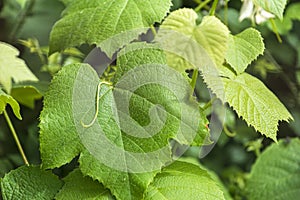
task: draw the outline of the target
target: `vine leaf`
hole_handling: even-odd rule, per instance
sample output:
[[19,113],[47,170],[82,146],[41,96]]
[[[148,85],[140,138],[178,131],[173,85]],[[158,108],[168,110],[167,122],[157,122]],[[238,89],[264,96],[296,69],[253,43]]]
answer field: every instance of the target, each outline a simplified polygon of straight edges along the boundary
[[0,114],[2,114],[3,113],[5,109],[7,104],[9,104],[11,107],[15,116],[19,119],[21,120],[22,118],[20,112],[20,107],[17,101],[11,96],[7,94],[2,90],[0,88]]
[[164,168],[161,173],[157,174],[153,182],[149,186],[146,191],[144,199],[146,200],[167,199],[177,200],[186,199],[196,200],[197,199],[211,200],[220,199],[225,199],[223,193],[220,188],[209,175],[206,170],[200,168],[200,167],[193,164],[184,162],[177,161]]
[[248,180],[246,186],[248,194],[249,199],[298,199],[300,193],[299,166],[300,160],[299,156],[300,152],[300,142],[299,137],[291,140],[280,140],[278,144],[273,144],[264,151],[258,158],[253,166]]
[[257,5],[261,7],[265,10],[274,14],[280,19],[282,20],[283,18],[283,14],[287,1],[288,0],[253,0],[256,6]]
[[[199,134],[201,139],[197,138],[197,145],[206,144],[206,139],[209,134],[207,129],[202,129],[207,122],[199,112],[199,106],[194,99],[191,99],[192,90],[187,80],[179,73],[165,65],[164,53],[154,45],[143,43],[133,43],[120,52],[117,61],[118,70],[115,79],[113,90],[103,83],[99,93],[99,103],[95,104],[95,95],[100,81],[98,75],[90,66],[83,64],[65,66],[54,78],[44,99],[44,108],[40,116],[41,122],[40,146],[43,167],[48,168],[58,167],[68,162],[81,152],[80,167],[84,175],[88,175],[102,182],[117,198],[124,199],[132,198],[141,199],[144,191],[155,175],[165,163],[172,160],[169,140],[172,138],[183,144],[192,143],[194,138]],[[87,127],[82,125],[91,122],[95,115],[95,110],[99,110],[96,122]]]
[[1,186],[2,196],[4,200],[15,199],[32,199],[33,197],[36,199],[53,199],[55,195],[62,186],[63,182],[61,181],[54,175],[49,171],[45,171],[41,170],[39,166],[23,166],[11,171],[7,174],[4,177],[1,181]]
[[95,44],[98,46],[111,57],[117,50],[137,38],[140,33],[146,32],[150,25],[161,21],[167,13],[171,5],[171,0],[101,0],[103,1],[95,0],[86,1],[78,0],[71,1],[63,1],[68,4],[66,9],[63,13],[63,17],[53,27],[50,37],[50,54],[63,50],[69,47],[78,46],[84,43],[91,44]]
[[285,107],[279,100],[261,81],[247,73],[243,73],[231,79],[223,78],[224,85],[225,89],[226,102],[230,104],[240,117],[243,117],[247,124],[252,126],[258,131],[264,135],[276,141],[277,141],[276,136],[278,121],[287,121],[293,119],[291,115]]
[[191,9],[183,8],[185,9],[180,9],[173,12],[168,16],[162,24],[155,40],[163,46],[167,53],[168,65],[179,71],[183,72],[187,69],[198,68],[203,71],[206,71],[202,68],[207,64],[207,54],[216,66],[221,65],[224,61],[229,34],[228,28],[217,18],[213,16],[207,16],[203,18],[201,24],[197,26],[196,21],[198,17],[197,13]]
[[59,192],[55,197],[56,200],[73,199],[88,199],[107,200],[112,200],[114,199],[110,193],[110,191],[103,186],[103,185],[96,181],[93,181],[92,178],[83,176],[79,169],[76,169],[73,171],[67,176],[63,179],[65,183],[61,190]]
[[[152,181],[154,177],[158,172],[158,171],[147,172],[143,173],[131,173],[119,171],[112,168],[106,166],[100,162],[92,155],[86,151],[81,154],[79,162],[80,162],[80,168],[83,173],[102,183],[111,190],[111,191],[117,199],[142,199],[144,193],[148,186]],[[118,162],[118,158],[113,158],[112,156],[111,162]]]
[[43,168],[52,168],[59,167],[71,161],[74,157],[78,155],[83,148],[78,136],[72,115],[72,103],[73,87],[79,68],[86,67],[88,72],[92,69],[83,64],[74,64],[74,65],[65,67],[60,71],[57,74],[52,80],[48,91],[45,95],[43,103],[44,103],[43,109],[40,116],[40,149]]
[[264,51],[264,46],[263,39],[258,31],[252,28],[249,28],[244,31],[234,36],[231,36],[229,40],[228,48],[226,54],[226,59],[227,61],[236,72],[238,74],[239,74],[243,73],[249,64],[260,55],[262,55]]
[[43,96],[43,95],[47,89],[49,84],[46,82],[22,82],[24,83],[14,84],[11,91],[11,96],[19,102],[19,103],[24,105],[32,109],[34,108],[35,104],[35,100],[41,99]]
[[17,83],[24,81],[39,81],[36,77],[30,70],[22,59],[18,58],[19,52],[16,48],[6,43],[0,42],[0,82],[5,90],[9,93],[10,93],[12,85],[12,80]]

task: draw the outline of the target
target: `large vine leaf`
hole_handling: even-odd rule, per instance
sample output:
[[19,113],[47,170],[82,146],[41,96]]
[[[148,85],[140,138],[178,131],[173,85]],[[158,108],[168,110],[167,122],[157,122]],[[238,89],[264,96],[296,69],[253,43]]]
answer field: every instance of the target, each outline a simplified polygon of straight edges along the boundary
[[234,36],[230,36],[229,42],[228,49],[226,53],[226,59],[229,64],[233,67],[235,71],[239,74],[243,73],[249,64],[260,55],[262,55],[264,51],[264,46],[263,39],[258,31],[252,28],[249,28],[244,31]]
[[84,43],[95,44],[98,46],[110,56],[117,50],[127,44],[131,41],[137,38],[140,33],[147,31],[150,25],[161,21],[165,16],[171,5],[171,0],[86,0],[75,0],[73,1],[64,1],[67,5],[67,7],[63,14],[63,18],[55,24],[50,35],[50,54],[71,47],[80,45]]
[[[204,66],[209,63],[206,59],[210,59],[216,66],[221,65],[224,61],[229,34],[229,30],[220,20],[213,16],[207,16],[203,18],[201,24],[197,26],[196,21],[198,17],[197,13],[191,9],[183,8],[185,9],[180,9],[173,12],[167,17],[160,27],[159,33],[156,38],[156,41],[162,44],[163,48],[167,53],[168,64],[172,67],[182,72],[187,69],[198,68],[203,71],[205,71]],[[212,67],[216,67],[211,64],[208,64]]]
[[[152,181],[154,177],[159,171],[155,171],[142,173],[133,173],[123,172],[106,166],[100,162],[92,155],[86,151],[81,154],[79,162],[80,162],[80,168],[83,173],[102,183],[111,190],[112,194],[118,199],[133,199],[131,200],[138,199],[136,200],[142,199],[144,193],[147,188]],[[117,157],[117,155],[111,155],[111,162],[118,162],[120,158]],[[149,164],[152,160],[148,160]]]
[[109,190],[103,187],[103,185],[96,181],[93,181],[92,178],[83,176],[79,169],[75,169],[75,170],[71,172],[68,176],[63,179],[65,183],[61,190],[59,192],[55,197],[56,200],[76,199],[107,200],[111,200],[115,199],[111,195]]
[[253,2],[257,5],[261,7],[265,10],[274,14],[280,19],[282,20],[283,18],[283,14],[287,1],[288,0],[253,0]]
[[[80,167],[84,174],[92,177],[103,183],[105,187],[109,188],[116,197],[122,199],[140,199],[144,191],[155,175],[166,162],[171,161],[171,149],[168,141],[173,138],[184,144],[190,144],[196,136],[198,145],[205,143],[209,132],[205,127],[207,120],[202,120],[203,116],[199,111],[199,105],[191,97],[192,91],[188,81],[179,73],[165,65],[164,53],[155,46],[144,43],[131,44],[123,50],[117,60],[118,70],[116,76],[113,90],[101,82],[99,93],[99,105],[94,101],[100,82],[98,75],[90,66],[83,64],[66,66],[55,76],[45,97],[40,126],[41,154],[44,167],[49,168],[58,167],[68,162],[80,152],[82,152],[80,159]],[[94,117],[97,105],[99,113],[95,122],[87,125]]]
[[26,81],[36,81],[38,80],[34,74],[32,73],[23,60],[17,57],[19,55],[19,51],[14,47],[6,43],[0,42],[0,82],[5,90],[9,93],[10,93],[12,85],[12,80],[17,83],[19,82]]
[[180,200],[184,199],[197,200],[201,199],[206,200],[225,199],[223,193],[220,188],[213,180],[209,175],[206,170],[200,168],[200,167],[190,163],[182,162],[177,161],[166,167],[156,176],[154,180],[147,189],[144,200],[158,200],[162,199],[167,200]]
[[227,78],[223,78],[224,85],[225,89],[225,101],[229,103],[237,113],[240,116],[248,123],[246,124],[253,126],[256,130],[277,142],[276,136],[278,121],[287,121],[293,117],[291,115],[285,107],[279,100],[261,81],[247,73],[243,73],[231,79]]
[[13,112],[17,118],[21,120],[22,118],[20,112],[20,107],[17,101],[11,96],[7,94],[3,91],[0,88],[0,114],[2,114],[3,113],[5,109],[7,104],[9,104],[11,107],[13,111]]
[[30,200],[34,199],[39,200],[49,200],[53,199],[55,195],[62,186],[64,184],[58,178],[49,171],[45,171],[41,170],[39,166],[22,166],[15,170],[10,171],[9,173],[5,175],[1,182],[1,186],[2,196],[4,200],[10,200],[19,199]]
[[78,73],[78,69],[81,67],[86,67],[89,72],[91,69],[85,65],[81,64],[75,64],[71,66],[65,67],[54,76],[49,87],[49,89],[44,98],[44,105],[40,117],[40,149],[42,162],[42,166],[46,168],[52,168],[59,167],[71,161],[74,157],[78,155],[83,148],[76,130],[72,114],[72,108],[73,86]]
[[299,170],[300,156],[299,158],[300,150],[300,140],[297,138],[290,140],[280,140],[278,144],[273,144],[264,151],[258,158],[253,166],[246,186],[248,193],[250,199],[274,199],[278,200],[293,199],[298,199],[300,194],[300,187]]

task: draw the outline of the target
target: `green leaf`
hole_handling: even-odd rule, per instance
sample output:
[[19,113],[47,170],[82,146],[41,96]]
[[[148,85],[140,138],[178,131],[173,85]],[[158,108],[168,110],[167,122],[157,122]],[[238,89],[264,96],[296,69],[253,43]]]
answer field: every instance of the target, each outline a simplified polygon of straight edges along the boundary
[[46,90],[47,86],[48,88],[48,83],[44,82],[25,82],[27,83],[22,83],[13,85],[13,87],[11,91],[11,96],[19,102],[19,103],[24,105],[32,109],[34,108],[35,102],[37,100],[41,99]]
[[2,196],[4,200],[15,199],[19,199],[30,200],[34,199],[38,200],[47,199],[51,200],[62,186],[64,184],[58,178],[49,171],[45,171],[41,170],[39,166],[22,166],[15,170],[10,171],[9,173],[5,175],[1,182],[1,186]]
[[230,36],[229,42],[228,49],[226,53],[226,59],[227,61],[236,72],[238,74],[240,74],[244,72],[248,65],[260,55],[262,55],[264,51],[264,46],[263,39],[259,32],[253,28],[249,28],[244,31],[234,36]]
[[44,98],[44,105],[40,117],[40,149],[43,168],[52,168],[59,167],[71,161],[74,157],[78,155],[83,147],[79,139],[74,122],[73,117],[72,107],[73,87],[78,71],[82,67],[86,67],[90,72],[91,68],[90,68],[83,64],[73,64],[75,65],[65,67],[60,71],[54,77]]
[[247,123],[247,124],[252,126],[258,131],[264,135],[276,141],[277,141],[276,136],[278,121],[287,121],[293,119],[291,115],[281,102],[278,99],[261,81],[247,73],[244,73],[239,75],[232,79],[224,78],[223,79],[225,90],[226,101],[230,104],[240,117],[242,117]]
[[300,8],[300,3],[293,3],[291,4],[287,7],[286,14],[285,14],[287,18],[293,19],[296,20],[300,20],[300,14],[299,16]]
[[1,42],[0,43],[0,82],[5,90],[9,93],[10,93],[12,85],[12,80],[16,83],[18,83],[24,81],[38,81],[38,80],[35,76],[29,69],[26,65],[24,61],[17,57],[19,55],[19,51],[14,47],[8,44]]
[[[41,130],[41,154],[44,167],[49,168],[58,167],[68,162],[80,152],[83,152],[80,158],[80,167],[84,174],[92,177],[103,183],[105,187],[109,188],[116,197],[122,199],[141,199],[144,191],[154,176],[166,162],[171,161],[171,149],[168,141],[173,138],[184,144],[191,144],[198,133],[197,145],[205,143],[209,134],[207,129],[202,129],[207,121],[200,116],[199,106],[191,96],[192,92],[188,81],[179,73],[165,65],[164,53],[154,45],[143,43],[133,43],[120,52],[117,61],[118,68],[113,90],[105,84],[100,82],[98,75],[90,66],[82,64],[66,66],[55,76],[45,97],[40,126]],[[99,85],[99,104],[96,104],[95,99]],[[99,111],[94,123],[86,125],[93,121],[95,110]]]
[[21,7],[22,8],[24,8],[26,4],[27,0],[16,0],[17,2]]
[[204,170],[199,167],[191,163],[181,162],[178,161],[164,168],[161,173],[156,176],[154,180],[147,189],[144,200],[164,200],[168,199],[173,200],[180,200],[184,199],[197,200],[201,199],[206,200],[225,199],[222,192],[220,188],[213,180],[208,174],[206,170]]
[[300,150],[300,142],[299,138],[280,140],[278,144],[273,144],[264,151],[258,158],[253,166],[246,186],[248,193],[250,199],[274,199],[278,200],[293,199],[298,199],[300,194],[300,187],[299,170],[300,156],[299,158]]
[[265,10],[274,14],[280,19],[282,20],[283,18],[283,14],[287,1],[288,0],[253,0],[254,4],[259,6],[263,8]]
[[[147,172],[143,173],[130,173],[117,170],[106,166],[97,160],[94,156],[87,152],[83,152],[80,157],[80,168],[83,174],[87,175],[97,180],[102,183],[111,190],[111,191],[117,199],[142,199],[144,191],[146,190],[148,186],[152,181],[154,177],[158,171]],[[119,158],[114,155],[112,155],[110,162],[118,162]]]
[[167,52],[167,58],[169,66],[173,67],[173,68],[182,72],[187,69],[198,68],[203,71],[205,71],[203,66],[207,65],[209,58],[217,66],[222,64],[224,61],[225,53],[227,49],[227,43],[229,35],[229,30],[220,20],[213,16],[207,16],[203,18],[201,24],[197,26],[196,21],[198,17],[197,13],[191,9],[184,8],[173,12],[167,17],[160,27],[160,29],[156,38],[156,41],[162,44],[163,49]]
[[13,111],[13,112],[17,118],[21,120],[22,118],[20,112],[20,107],[17,101],[11,96],[7,94],[3,91],[0,88],[0,114],[2,114],[3,113],[5,109],[7,104],[9,104],[11,107]]
[[63,17],[53,27],[50,37],[50,54],[65,49],[69,47],[78,46],[84,43],[95,44],[110,56],[112,56],[115,51],[137,38],[140,33],[146,32],[150,25],[161,21],[167,13],[171,5],[171,0],[101,0],[103,1],[95,0],[86,1],[78,0],[71,1],[65,1],[68,3],[66,9],[63,13]]
[[75,169],[75,170],[71,172],[68,176],[63,179],[65,183],[61,190],[59,192],[55,197],[56,200],[75,199],[80,199],[107,200],[111,200],[115,199],[111,195],[109,190],[103,187],[103,185],[96,181],[93,181],[92,178],[83,176],[79,169]]

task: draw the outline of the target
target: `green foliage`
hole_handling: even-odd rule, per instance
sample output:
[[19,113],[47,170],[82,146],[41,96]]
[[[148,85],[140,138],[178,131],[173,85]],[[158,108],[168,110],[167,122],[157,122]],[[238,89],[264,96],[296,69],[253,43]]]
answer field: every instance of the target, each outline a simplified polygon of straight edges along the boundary
[[[239,17],[237,7],[241,5],[235,1],[193,1],[173,0],[55,0],[51,1],[16,0],[12,1],[0,1],[0,27],[5,26],[0,34],[0,39],[9,43],[0,42],[0,114],[4,113],[8,126],[0,126],[0,173],[1,199],[116,199],[120,200],[161,199],[297,199],[299,195],[299,139],[276,140],[285,136],[295,137],[298,132],[300,82],[299,63],[296,63],[299,40],[298,24],[292,20],[299,20],[299,3],[290,3],[285,11],[286,0],[261,0],[245,1]],[[101,51],[100,67],[85,57],[94,45]],[[278,97],[293,111],[295,123],[291,125],[286,124],[278,131],[279,122],[293,120],[292,116]],[[11,112],[5,112],[8,103],[17,117],[21,120],[20,105],[27,106],[22,108],[23,121],[10,117]],[[249,21],[239,22],[242,17],[263,22],[252,29]],[[270,140],[257,137],[256,131],[278,143],[269,145]],[[279,34],[284,35],[280,45],[270,33],[270,28],[276,33],[277,39],[281,41]],[[17,43],[26,46],[20,51],[11,45]],[[26,65],[24,60],[39,77],[40,82]],[[14,139],[21,156],[15,153],[16,149],[12,139]],[[256,78],[255,74],[260,75],[266,84]],[[245,172],[252,166],[250,176]],[[214,146],[215,150],[206,156]],[[48,47],[48,37],[52,25]],[[37,167],[27,163],[37,163]],[[54,18],[59,20],[53,25]],[[13,137],[8,136],[9,130]]]
[[11,107],[16,117],[21,120],[22,118],[20,112],[20,107],[17,101],[11,96],[7,94],[3,91],[0,88],[0,114],[2,114],[5,110],[7,104],[9,104]]
[[177,161],[168,166],[163,169],[161,173],[156,176],[154,181],[150,185],[147,190],[144,199],[149,200],[153,200],[170,199],[174,200],[189,199],[194,200],[203,199],[207,200],[214,199],[225,199],[222,192],[220,188],[209,175],[206,171],[197,166],[190,163],[182,162]]
[[[84,149],[90,146],[96,146],[96,152],[106,148],[107,152],[102,152],[104,158],[106,153],[110,154],[112,149],[104,143],[95,144],[96,140],[102,141],[101,130],[105,130],[105,134],[116,146],[126,151],[145,154],[162,148],[161,152],[155,153],[156,161],[140,166],[138,162],[144,162],[148,159],[155,159],[150,156],[143,157],[140,161],[123,152],[117,152],[116,161],[108,161],[126,170],[139,171],[147,169],[154,172],[134,174],[117,170],[112,167],[108,167],[101,163],[94,155],[90,155],[86,152],[82,154],[80,158],[81,168],[84,173],[104,183],[116,197],[123,199],[132,196],[139,199],[159,169],[167,162],[171,160],[171,149],[169,145],[169,139],[173,138],[184,144],[192,143],[194,138],[198,133],[196,144],[201,145],[205,142],[208,133],[205,116],[200,115],[199,105],[188,97],[192,92],[188,82],[180,73],[176,73],[165,82],[165,87],[154,84],[143,85],[143,81],[157,83],[163,83],[168,71],[164,65],[165,61],[163,52],[150,45],[143,43],[128,46],[121,52],[117,64],[119,68],[114,81],[118,81],[114,88],[114,93],[105,85],[101,86],[100,92],[98,120],[100,127],[94,124],[90,127],[84,129],[84,137],[80,138],[82,123],[88,124],[96,113],[92,112],[82,113],[95,110],[95,94],[99,80],[95,71],[87,65],[82,64],[66,66],[54,77],[44,101],[44,108],[40,116],[41,120],[40,127],[41,154],[43,162],[43,167],[48,168],[58,167],[69,162]],[[151,112],[150,108],[159,102],[166,110],[156,110],[165,120],[160,130],[151,137],[143,138],[152,134],[157,128],[150,124],[149,128],[144,127],[144,132],[140,125],[150,122],[146,113]],[[143,70],[139,80],[122,78],[131,69]],[[130,112],[135,122],[126,116],[126,111],[117,107],[124,104],[129,103]],[[120,123],[119,126],[114,118],[112,102],[116,102]],[[129,83],[135,86],[137,83],[142,84],[138,90],[131,91]],[[170,93],[170,88],[177,93],[177,97]],[[124,98],[129,95],[133,95],[129,102]],[[152,118],[155,122],[155,126],[159,124],[156,119]],[[139,133],[142,137],[132,137]],[[82,140],[86,147],[81,146]],[[120,125],[126,130],[120,130]],[[65,148],[58,149],[61,145]],[[142,66],[149,64],[147,68]],[[83,106],[81,100],[85,101]],[[197,123],[201,125],[195,127]]]
[[[149,26],[156,22],[160,22],[164,17],[168,11],[171,5],[170,0],[145,0],[105,0],[101,1],[95,0],[86,1],[78,0],[73,1],[65,1],[67,4],[67,8],[63,13],[63,17],[53,27],[50,38],[50,54],[51,54],[57,51],[61,51],[69,47],[78,46],[84,43],[91,44],[95,44],[100,47],[111,57],[115,51],[137,38],[137,35],[146,31]],[[106,40],[117,35],[117,39],[113,40]],[[126,36],[122,36],[123,31],[131,31],[126,33]],[[118,38],[117,34],[121,34],[122,38]]]
[[0,72],[1,70],[0,77],[0,82],[5,90],[9,93],[10,93],[12,85],[12,80],[17,83],[19,82],[26,81],[36,81],[38,80],[33,73],[29,70],[24,61],[16,57],[19,55],[19,51],[14,47],[8,44],[1,42],[0,43]]
[[199,69],[205,72],[203,68],[206,63],[207,58],[205,58],[206,54],[216,65],[220,65],[224,62],[225,53],[227,49],[227,42],[229,35],[229,30],[219,19],[213,16],[207,16],[203,18],[201,24],[197,26],[196,21],[198,17],[197,13],[191,9],[180,9],[173,12],[168,16],[162,24],[157,37],[156,40],[163,45],[163,48],[167,50],[167,55],[168,65],[180,71],[183,71],[187,69]]
[[64,184],[58,178],[49,171],[43,171],[37,166],[24,166],[12,171],[5,175],[5,176],[1,181],[1,186],[2,196],[4,200],[22,199],[26,200],[33,199],[40,200],[45,199],[53,199],[55,195],[62,186]]
[[253,166],[247,184],[247,188],[249,196],[249,199],[276,199],[280,200],[289,199],[298,199],[300,194],[299,164],[300,160],[299,156],[300,150],[300,141],[298,138],[292,139],[280,140],[278,144],[274,144],[267,148],[258,158],[256,162]]
[[38,89],[37,88],[38,86],[35,87],[33,83],[30,83],[30,85],[24,84],[20,84],[14,85],[11,91],[11,96],[19,102],[19,103],[24,105],[32,109],[34,108],[35,102],[35,101],[40,99],[44,96],[42,96],[42,92]]
[[274,14],[280,19],[282,20],[283,18],[283,14],[287,1],[288,0],[253,0],[255,4],[260,6],[265,10],[270,12]]
[[84,177],[78,168],[77,170],[72,171],[69,175],[64,178],[64,185],[57,195],[55,197],[56,200],[77,199],[84,199],[103,200],[112,200],[114,199],[111,195],[109,191],[96,181],[94,181],[89,177]]
[[[247,73],[242,73],[244,74],[238,75],[234,79],[224,78],[223,79],[225,90],[226,100],[233,108],[249,125],[253,126],[256,130],[277,142],[276,136],[278,121],[287,121],[293,117],[291,115],[284,106],[278,99],[261,81]],[[272,107],[272,110],[268,109]]]
[[228,49],[226,53],[226,60],[236,72],[238,74],[239,74],[243,73],[249,64],[260,55],[262,55],[264,51],[264,46],[263,39],[258,31],[252,28],[250,28],[234,36],[230,36],[229,42]]

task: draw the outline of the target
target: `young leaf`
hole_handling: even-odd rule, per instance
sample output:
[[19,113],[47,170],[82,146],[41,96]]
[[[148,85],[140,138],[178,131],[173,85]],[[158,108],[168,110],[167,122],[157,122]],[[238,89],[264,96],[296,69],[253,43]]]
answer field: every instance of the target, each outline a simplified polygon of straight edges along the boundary
[[253,166],[248,180],[246,186],[248,194],[249,199],[298,199],[300,194],[300,187],[299,170],[300,156],[299,158],[300,150],[300,142],[299,137],[291,140],[288,139],[284,140],[280,140],[278,144],[273,144],[264,151],[258,158]]
[[45,91],[48,86],[48,83],[42,82],[35,82],[37,83],[31,82],[26,82],[28,83],[15,84],[12,89],[11,92],[11,96],[16,99],[19,103],[24,105],[32,109],[33,109],[35,104],[35,100],[41,99],[43,96],[44,91]]
[[241,116],[248,123],[246,124],[253,126],[256,130],[277,142],[276,136],[278,121],[287,121],[293,118],[292,117],[285,107],[278,99],[261,81],[247,73],[244,73],[239,75],[232,79],[224,78],[223,79],[225,90],[226,101],[230,104],[240,117]]
[[17,101],[11,96],[7,94],[3,91],[0,88],[0,114],[2,114],[5,109],[7,104],[9,104],[11,107],[16,117],[21,120],[22,118],[20,112],[20,107]]
[[145,200],[169,199],[176,200],[188,199],[191,200],[197,200],[201,199],[206,200],[225,199],[223,193],[220,188],[213,180],[208,174],[206,170],[201,169],[200,167],[190,163],[182,162],[177,161],[163,169],[162,172],[157,175],[152,183],[148,187],[144,197]]
[[162,20],[168,11],[171,5],[171,0],[91,0],[89,1],[76,0],[72,1],[63,1],[68,3],[66,9],[63,13],[63,17],[53,27],[50,37],[50,54],[65,49],[69,47],[78,46],[84,43],[95,44],[110,56],[112,56],[115,51],[137,38],[140,33],[146,32],[150,25],[151,25]]
[[64,184],[58,178],[49,171],[45,171],[41,170],[39,166],[22,166],[15,170],[10,171],[9,173],[5,175],[1,182],[1,186],[2,196],[4,200],[15,199],[49,199],[49,200],[53,199],[55,195],[62,186]]
[[299,16],[300,8],[300,3],[294,3],[290,4],[287,8],[286,12],[286,16],[284,17],[296,20],[300,20],[300,14]]
[[249,64],[260,55],[262,55],[264,51],[264,46],[263,39],[258,31],[252,28],[249,28],[244,31],[234,36],[231,36],[229,40],[228,48],[226,54],[226,59],[227,61],[236,72],[238,74],[239,74],[243,73]]
[[103,187],[103,185],[96,181],[93,181],[92,178],[83,176],[79,169],[75,169],[75,170],[71,172],[68,176],[63,179],[65,183],[61,190],[59,192],[55,197],[56,200],[75,199],[84,199],[103,200],[111,200],[115,199],[111,195],[109,190]]
[[287,1],[288,0],[253,0],[253,2],[257,5],[261,7],[265,10],[274,14],[280,19],[282,20],[283,18],[283,14]]
[[227,42],[229,34],[229,30],[220,20],[213,16],[208,16],[204,17],[200,25],[195,24],[198,17],[197,13],[191,9],[184,8],[173,12],[168,16],[162,24],[156,38],[156,41],[162,44],[163,48],[167,53],[168,64],[175,69],[184,72],[186,69],[197,68],[204,71],[202,66],[207,65],[207,56],[213,61],[215,65],[221,65],[224,61],[225,53],[227,49]]
[[9,93],[10,93],[12,85],[12,80],[17,83],[19,82],[26,81],[39,81],[36,77],[29,69],[26,65],[24,61],[17,57],[19,55],[19,51],[14,47],[8,44],[1,42],[0,43],[0,82],[5,90]]

